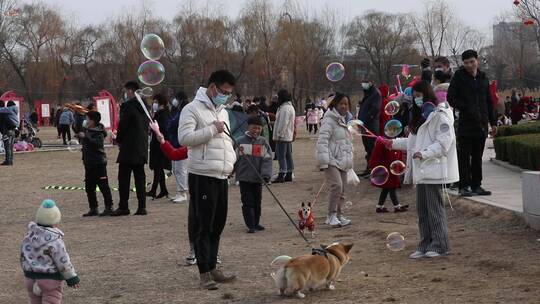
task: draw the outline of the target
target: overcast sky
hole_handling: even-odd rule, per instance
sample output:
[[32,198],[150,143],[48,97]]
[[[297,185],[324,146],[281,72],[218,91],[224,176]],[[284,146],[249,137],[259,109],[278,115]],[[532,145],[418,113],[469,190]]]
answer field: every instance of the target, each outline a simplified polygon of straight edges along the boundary
[[[80,23],[87,24],[96,24],[105,21],[110,17],[120,15],[127,10],[131,10],[142,3],[142,0],[38,0],[53,4],[60,10],[62,14]],[[417,12],[421,10],[424,0],[418,0],[302,0],[298,0],[304,7],[309,2],[309,7],[318,10],[323,10],[327,7],[333,8],[345,18],[349,20],[367,10],[372,9],[390,12]],[[472,26],[484,32],[491,32],[491,27],[495,17],[505,11],[511,10],[513,5],[511,0],[446,0],[448,4],[454,8],[458,16]],[[179,0],[146,0],[155,14],[170,20],[178,12],[185,1]],[[220,10],[233,17],[237,15],[246,0],[209,0],[213,7],[220,6]],[[272,0],[278,5],[282,4],[283,0]],[[29,3],[31,0],[22,0],[23,3]],[[195,1],[198,2],[208,2],[207,0]]]

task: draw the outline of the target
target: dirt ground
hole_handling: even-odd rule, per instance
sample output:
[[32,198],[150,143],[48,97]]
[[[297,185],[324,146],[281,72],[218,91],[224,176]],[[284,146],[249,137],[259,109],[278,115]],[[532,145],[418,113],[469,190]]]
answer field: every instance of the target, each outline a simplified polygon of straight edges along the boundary
[[[414,189],[405,187],[398,192],[401,202],[411,204],[411,212],[398,214],[390,213],[381,215],[374,212],[379,191],[364,181],[357,187],[348,187],[347,196],[354,203],[345,211],[353,225],[343,228],[330,228],[323,225],[326,207],[326,192],[315,208],[317,219],[317,234],[314,244],[342,241],[354,242],[351,261],[345,268],[335,291],[310,292],[305,300],[279,298],[270,276],[275,269],[269,265],[274,257],[284,254],[294,256],[308,253],[309,249],[298,236],[268,193],[264,191],[262,222],[268,230],[254,234],[247,234],[242,220],[238,187],[230,187],[228,222],[222,238],[221,249],[224,270],[239,275],[239,281],[211,292],[199,290],[197,268],[183,266],[183,256],[188,252],[187,229],[187,204],[172,204],[166,199],[148,202],[149,215],[145,217],[97,218],[81,218],[88,208],[85,193],[81,191],[47,191],[40,188],[49,185],[83,186],[83,170],[79,152],[23,153],[15,156],[15,167],[0,169],[1,234],[0,262],[5,268],[0,274],[0,303],[25,303],[26,297],[19,261],[19,249],[28,221],[32,220],[41,200],[48,197],[56,200],[63,214],[61,228],[65,233],[65,240],[74,265],[81,279],[81,290],[65,289],[65,303],[331,303],[527,303],[540,303],[539,233],[526,228],[521,220],[512,214],[462,200],[454,201],[454,211],[448,210],[452,255],[434,260],[411,261],[407,257],[418,241]],[[313,154],[316,138],[303,133],[294,146],[296,178],[293,183],[271,186],[294,218],[302,201],[310,201],[322,183],[323,175],[316,169]],[[394,230],[406,236],[407,248],[400,252],[390,252],[385,245],[385,236]],[[108,168],[111,186],[117,186],[116,147],[108,150],[110,162]],[[362,146],[356,141],[357,167],[363,167]],[[54,129],[42,129],[40,136],[46,139],[54,138]],[[135,194],[131,193],[131,211],[136,209]],[[168,179],[169,189],[174,189],[173,179]],[[119,196],[116,191],[113,195],[116,204]],[[147,170],[147,180],[151,181],[151,172]]]

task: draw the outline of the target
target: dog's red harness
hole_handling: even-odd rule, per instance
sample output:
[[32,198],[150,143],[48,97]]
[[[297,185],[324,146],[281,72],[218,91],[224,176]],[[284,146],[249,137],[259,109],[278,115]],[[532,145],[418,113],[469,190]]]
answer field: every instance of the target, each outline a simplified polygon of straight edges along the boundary
[[313,232],[315,229],[315,224],[314,213],[312,210],[310,213],[308,217],[309,218],[304,219],[302,210],[299,210],[298,215],[300,220],[299,223],[299,227],[301,230],[308,229],[308,231]]

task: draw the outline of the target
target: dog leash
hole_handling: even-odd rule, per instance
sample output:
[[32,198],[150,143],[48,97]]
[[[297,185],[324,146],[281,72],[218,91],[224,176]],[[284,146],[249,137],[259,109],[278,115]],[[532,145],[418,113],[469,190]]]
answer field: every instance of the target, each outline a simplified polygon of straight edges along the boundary
[[322,184],[315,197],[312,203],[311,202],[311,207],[315,207],[314,206],[318,199],[323,189],[326,184],[326,179],[325,179]]
[[[314,249],[315,250],[312,246],[311,242],[305,236],[292,218],[288,213],[272,190],[264,179],[260,174],[257,169],[248,157],[246,159],[248,163],[254,171],[261,182],[265,187],[286,216],[302,238],[312,249],[312,253]],[[240,148],[235,138],[230,134],[230,130],[228,125],[225,122],[224,124],[227,130],[225,134],[233,141],[234,145],[240,153],[240,154],[245,156],[244,152]]]

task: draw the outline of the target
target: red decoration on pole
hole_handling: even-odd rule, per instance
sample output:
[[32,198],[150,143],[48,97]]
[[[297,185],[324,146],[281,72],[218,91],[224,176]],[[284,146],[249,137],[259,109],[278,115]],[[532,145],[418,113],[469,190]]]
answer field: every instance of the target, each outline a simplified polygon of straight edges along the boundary
[[516,4],[516,6],[520,4],[520,1],[519,0],[514,0],[513,2],[515,6]]
[[525,26],[529,26],[535,24],[535,23],[534,19],[530,18],[525,20],[524,21],[523,23]]

